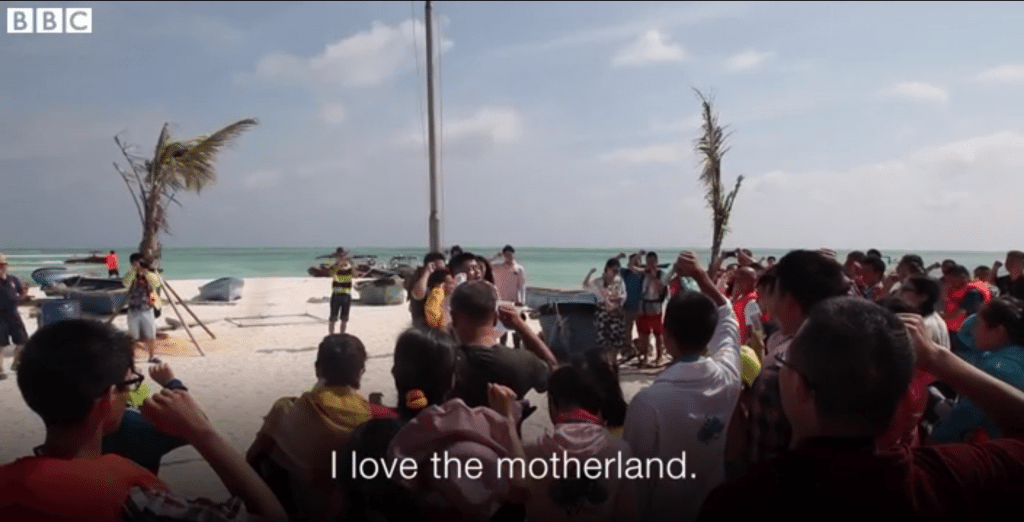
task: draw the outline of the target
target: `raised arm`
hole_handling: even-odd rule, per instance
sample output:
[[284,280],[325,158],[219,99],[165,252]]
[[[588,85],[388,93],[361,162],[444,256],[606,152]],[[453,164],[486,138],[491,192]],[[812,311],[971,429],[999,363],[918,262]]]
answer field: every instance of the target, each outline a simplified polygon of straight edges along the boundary
[[584,279],[582,285],[584,289],[589,289],[591,285],[590,280],[592,276],[597,270],[596,268],[592,268],[587,274]]
[[924,371],[933,375],[937,380],[953,384],[957,392],[967,398],[990,418],[1004,437],[1024,437],[1024,391],[1019,389],[988,374],[933,342],[921,317],[915,314],[900,314],[900,317],[907,326],[915,346],[918,366]]
[[551,369],[555,368],[559,366],[557,359],[543,340],[524,321],[515,307],[504,305],[499,308],[499,318],[507,327],[513,330],[521,336],[526,348],[548,364]]

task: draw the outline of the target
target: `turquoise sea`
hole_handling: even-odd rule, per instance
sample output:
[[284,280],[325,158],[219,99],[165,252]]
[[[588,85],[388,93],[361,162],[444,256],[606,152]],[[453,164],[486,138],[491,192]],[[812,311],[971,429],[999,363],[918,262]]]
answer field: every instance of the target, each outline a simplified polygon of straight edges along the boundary
[[[258,248],[165,248],[162,264],[167,279],[212,279],[229,276],[246,278],[257,277],[305,277],[307,268],[319,262],[315,258],[333,251],[334,247],[286,248],[262,247]],[[517,257],[526,270],[529,285],[550,288],[577,288],[591,268],[601,269],[606,260],[622,252],[632,252],[637,248],[582,249],[574,248],[537,248],[517,247]],[[65,249],[20,249],[5,251],[9,259],[11,272],[27,281],[32,270],[44,266],[60,266],[67,258],[87,256],[90,252]],[[994,260],[1004,260],[1005,252],[917,251],[927,264],[949,258],[956,260],[972,270],[979,265],[991,266]],[[420,248],[349,247],[353,254],[377,255],[379,262],[386,263],[394,256],[414,256],[421,260],[425,250]],[[464,245],[465,250],[488,257],[498,252],[502,246],[481,247]],[[118,247],[117,251],[123,272],[134,247]],[[755,257],[784,255],[789,249],[754,249]],[[66,265],[90,271],[99,276],[106,276],[106,269],[102,265]],[[661,262],[668,262],[685,248],[659,251]],[[894,262],[907,252],[883,251]],[[711,249],[693,249],[707,262]],[[844,259],[848,251],[839,251],[840,260]]]

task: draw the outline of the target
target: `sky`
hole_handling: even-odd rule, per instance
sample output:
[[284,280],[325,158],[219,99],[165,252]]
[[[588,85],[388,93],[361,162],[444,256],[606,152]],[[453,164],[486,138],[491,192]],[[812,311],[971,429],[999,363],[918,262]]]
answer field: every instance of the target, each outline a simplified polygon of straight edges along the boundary
[[[1024,193],[1024,60],[1018,30],[1024,23],[1024,3],[978,2],[455,2],[435,1],[442,196],[442,243],[559,247],[710,247],[712,229],[693,141],[700,135],[698,88],[713,95],[720,121],[731,132],[722,170],[727,187],[743,176],[725,244],[744,247],[995,251],[1019,248],[1020,195]],[[217,160],[218,184],[172,208],[166,247],[359,246],[428,246],[429,194],[426,125],[424,2],[0,2],[1,7],[93,7],[91,34],[0,34],[0,248],[101,248],[137,244],[142,232],[134,204],[113,163],[125,164],[113,136],[137,145],[138,154],[150,154],[165,121],[176,138],[192,138],[250,116],[260,121]]]

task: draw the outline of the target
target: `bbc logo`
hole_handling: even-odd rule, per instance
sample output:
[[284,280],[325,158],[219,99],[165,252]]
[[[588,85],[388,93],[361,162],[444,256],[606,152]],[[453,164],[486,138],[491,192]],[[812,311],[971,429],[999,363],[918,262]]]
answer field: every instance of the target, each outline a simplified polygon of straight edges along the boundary
[[92,33],[92,8],[7,8],[7,33],[42,33],[46,34],[77,33]]

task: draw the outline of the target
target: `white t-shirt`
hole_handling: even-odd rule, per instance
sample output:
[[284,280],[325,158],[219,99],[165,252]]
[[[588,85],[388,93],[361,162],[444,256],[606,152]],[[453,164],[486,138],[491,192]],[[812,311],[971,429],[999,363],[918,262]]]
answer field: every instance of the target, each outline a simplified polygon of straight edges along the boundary
[[[676,362],[659,374],[654,383],[639,392],[628,406],[623,436],[635,457],[646,460],[656,458],[666,463],[685,454],[687,478],[674,480],[667,476],[636,481],[637,520],[675,522],[695,519],[706,496],[725,479],[724,461],[726,436],[741,390],[740,350],[737,320],[731,302],[718,308],[718,324],[708,348],[708,354],[694,362]],[[678,469],[666,468],[667,472],[678,473]]]

